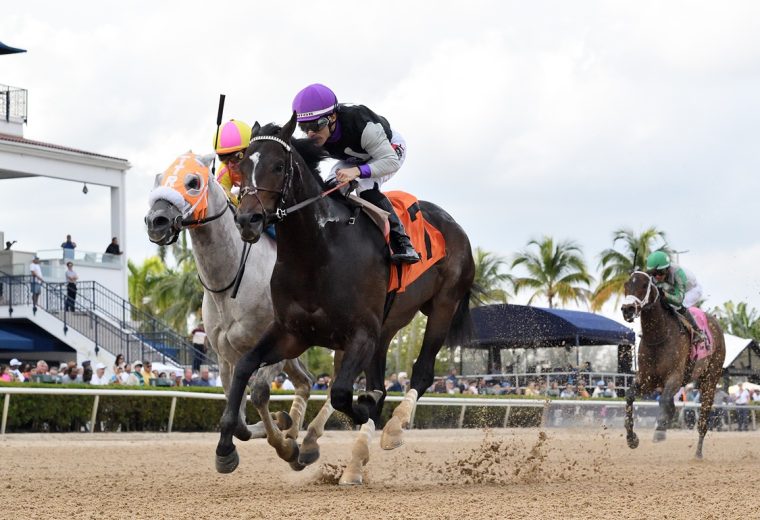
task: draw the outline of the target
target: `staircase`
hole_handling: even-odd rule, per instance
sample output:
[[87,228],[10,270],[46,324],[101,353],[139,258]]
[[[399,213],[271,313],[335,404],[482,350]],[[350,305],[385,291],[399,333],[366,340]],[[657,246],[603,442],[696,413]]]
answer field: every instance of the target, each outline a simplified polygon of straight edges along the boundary
[[[67,298],[65,283],[43,283],[38,303],[38,307],[57,319],[63,328],[64,335],[70,328],[94,342],[96,351],[103,349],[114,355],[122,353],[127,361],[139,359],[190,366],[197,354],[190,341],[173,330],[169,325],[142,311],[97,282],[77,282],[78,290],[75,303],[75,311],[64,310]],[[8,306],[8,315],[12,317],[14,306],[31,305],[31,275],[13,276],[0,272],[0,306]],[[201,354],[201,363],[209,366],[212,370],[217,369],[216,353]]]

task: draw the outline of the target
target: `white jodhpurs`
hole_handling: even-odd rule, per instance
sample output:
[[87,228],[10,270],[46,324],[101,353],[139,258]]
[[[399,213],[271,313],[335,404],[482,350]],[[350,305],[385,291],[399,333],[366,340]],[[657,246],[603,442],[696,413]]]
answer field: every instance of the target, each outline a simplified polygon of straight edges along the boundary
[[688,290],[685,295],[683,301],[683,306],[688,308],[696,305],[702,298],[703,293],[702,289],[700,285],[696,285]]

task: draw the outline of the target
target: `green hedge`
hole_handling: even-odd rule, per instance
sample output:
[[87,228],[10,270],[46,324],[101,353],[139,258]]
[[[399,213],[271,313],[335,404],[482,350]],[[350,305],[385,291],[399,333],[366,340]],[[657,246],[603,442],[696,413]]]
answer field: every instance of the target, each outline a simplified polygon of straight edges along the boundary
[[[11,395],[6,432],[80,432],[90,420],[94,396],[19,395]],[[101,395],[98,409],[96,431],[163,431],[167,430],[171,397],[134,397]],[[217,431],[219,419],[223,412],[226,401],[178,398],[172,427],[174,431]],[[460,406],[417,406],[413,425],[419,429],[457,427],[461,412]],[[462,426],[469,428],[498,427],[503,426],[506,409],[501,407],[467,406]],[[512,407],[507,427],[538,427],[541,423],[543,409],[536,407]],[[198,387],[186,388],[134,387],[113,386],[101,388],[165,391],[223,393],[222,389]],[[334,412],[325,428],[334,430],[351,428],[351,421],[340,412]],[[324,402],[312,400],[308,403],[305,420],[306,425],[315,417]],[[291,403],[287,401],[272,401],[270,411],[289,410]],[[0,395],[4,386],[51,388],[50,384],[31,384],[12,383],[0,385]],[[258,414],[249,401],[247,408],[248,423],[258,422]],[[380,426],[389,419],[396,403],[389,403],[384,408]],[[483,398],[500,399],[500,396],[475,396],[457,395],[452,397],[462,399]],[[66,385],[66,388],[94,388],[89,385]],[[273,392],[273,394],[287,394],[287,392]],[[314,395],[326,393],[317,390]],[[760,408],[754,412],[760,417]]]

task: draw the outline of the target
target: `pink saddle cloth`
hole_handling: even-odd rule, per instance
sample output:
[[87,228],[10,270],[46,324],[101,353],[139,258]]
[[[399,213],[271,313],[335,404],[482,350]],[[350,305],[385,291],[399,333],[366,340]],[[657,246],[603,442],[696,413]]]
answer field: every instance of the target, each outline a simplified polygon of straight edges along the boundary
[[713,339],[712,334],[709,327],[706,313],[697,307],[690,307],[689,310],[696,322],[707,338],[707,342],[699,342],[693,341],[692,343],[690,356],[692,360],[698,360],[706,357],[710,355],[712,351]]

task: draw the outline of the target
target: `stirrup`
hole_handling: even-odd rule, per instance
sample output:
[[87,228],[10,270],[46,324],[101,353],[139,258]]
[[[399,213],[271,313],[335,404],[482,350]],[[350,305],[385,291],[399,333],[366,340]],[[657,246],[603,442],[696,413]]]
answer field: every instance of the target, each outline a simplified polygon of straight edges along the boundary
[[391,261],[396,264],[402,263],[413,264],[419,262],[421,258],[417,252],[412,248],[408,248],[402,252],[396,253],[391,253]]

